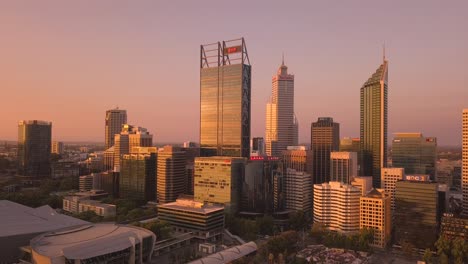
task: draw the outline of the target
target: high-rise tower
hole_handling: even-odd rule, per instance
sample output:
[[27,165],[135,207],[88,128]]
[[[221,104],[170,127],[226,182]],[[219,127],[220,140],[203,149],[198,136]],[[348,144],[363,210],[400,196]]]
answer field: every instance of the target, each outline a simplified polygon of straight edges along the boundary
[[313,152],[313,172],[314,184],[319,184],[331,181],[330,180],[330,154],[334,151],[338,151],[340,142],[339,133],[339,123],[333,122],[333,118],[329,117],[320,117],[317,122],[311,124],[311,149]]
[[251,101],[251,68],[244,39],[239,39],[220,42],[205,45],[201,45],[200,56],[200,148],[201,156],[207,157],[212,156],[250,157],[250,151]]
[[21,120],[18,125],[18,174],[26,176],[39,177],[45,177],[50,176],[50,165],[51,143],[51,133],[52,126],[51,122],[35,120]]
[[279,156],[283,150],[286,150],[288,146],[294,146],[298,145],[298,126],[296,118],[294,114],[294,75],[288,74],[288,68],[284,63],[284,57],[282,64],[279,68],[276,75],[272,79],[272,94],[266,110],[266,153],[270,156]]
[[462,140],[462,182],[463,202],[463,210],[465,215],[468,215],[468,108],[463,110],[463,117]]
[[115,109],[107,110],[106,112],[105,127],[105,142],[106,150],[114,145],[114,136],[115,134],[119,134],[122,130],[122,125],[127,123],[127,115],[126,110],[122,110],[117,108]]
[[373,177],[373,187],[380,188],[381,167],[387,167],[387,133],[388,101],[387,97],[388,91],[388,63],[384,55],[383,62],[377,70],[364,84],[360,90],[360,135],[361,157],[361,175]]

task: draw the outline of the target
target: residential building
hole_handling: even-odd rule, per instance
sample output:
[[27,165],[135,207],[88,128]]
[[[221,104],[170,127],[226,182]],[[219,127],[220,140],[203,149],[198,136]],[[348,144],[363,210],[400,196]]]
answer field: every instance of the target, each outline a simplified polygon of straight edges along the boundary
[[350,184],[354,177],[358,177],[357,152],[331,152],[330,157],[331,162],[330,171],[330,180],[335,181],[344,182],[342,183]]
[[179,148],[171,146],[164,146],[164,148],[158,152],[157,173],[157,199],[160,204],[172,202],[176,200],[179,195],[186,193],[187,185],[186,162],[186,152]]
[[200,144],[201,156],[206,157],[213,156],[250,157],[250,151],[249,144],[250,138],[251,116],[251,68],[244,39],[226,41],[205,45],[201,45],[200,56]]
[[122,130],[122,126],[127,123],[127,114],[126,110],[122,110],[117,107],[116,109],[107,110],[106,112],[105,125],[105,148],[108,149],[113,146],[114,146],[114,138],[115,134],[119,134]]
[[360,90],[360,140],[361,162],[360,171],[362,175],[373,177],[373,186],[380,189],[381,168],[387,167],[387,141],[388,119],[388,62],[385,58],[384,53],[383,62],[377,70],[363,85]]
[[368,192],[372,190],[372,177],[370,176],[361,176],[359,177],[354,177],[350,184],[360,190],[361,194],[361,196],[365,196]]
[[23,120],[18,122],[18,153],[17,157],[18,161],[18,174],[23,176],[38,177],[50,177],[50,161],[51,147],[52,127],[52,123],[50,122],[35,120]]
[[194,190],[194,197],[195,201],[222,204],[224,205],[227,212],[237,213],[240,207],[241,187],[241,182],[245,169],[246,158],[238,157],[199,157],[195,159]]
[[385,248],[389,242],[391,238],[392,223],[390,197],[383,189],[373,189],[364,196],[361,196],[360,201],[360,229],[366,228],[374,230],[374,237],[370,245],[379,248]]
[[190,232],[198,239],[202,241],[217,241],[221,239],[224,231],[224,207],[219,205],[210,205],[201,202],[197,202],[192,199],[186,198],[179,198],[174,202],[172,202],[158,205],[158,217],[160,220],[167,221],[177,232]]
[[282,152],[282,156],[284,164],[284,168],[294,169],[294,170],[311,174],[313,173],[312,164],[313,166],[313,152],[305,146],[288,146],[287,149]]
[[156,192],[157,166],[157,159],[158,153],[149,151],[149,153],[138,154],[140,153],[132,154],[124,154],[122,160],[122,165],[119,178],[119,194],[120,198],[129,199],[127,198],[149,201],[156,201],[157,196]]
[[437,152],[437,139],[434,137],[425,137],[420,133],[396,133],[392,145],[392,166],[397,167],[404,168],[406,174],[430,174],[431,180],[435,181],[437,169],[436,170]]
[[59,141],[52,141],[51,149],[51,153],[57,154],[60,155],[64,153],[64,143]]
[[298,145],[298,123],[294,113],[294,75],[288,74],[288,68],[284,63],[284,59],[276,74],[272,79],[272,94],[266,110],[266,131],[265,136],[266,154],[269,156],[277,156],[281,155],[282,151],[286,150],[288,146],[294,146]]
[[360,201],[361,191],[357,188],[353,186],[339,182],[328,182],[330,183],[314,184],[314,200],[313,205],[314,223],[321,223],[328,229],[343,234],[355,234],[359,232],[360,226]]
[[58,264],[75,263],[127,263],[132,264],[151,263],[151,259],[156,239],[155,234],[149,230],[143,228],[130,225],[121,225],[110,223],[96,223],[79,226],[74,228],[61,229],[54,232],[44,233],[32,239],[30,244],[32,257],[32,263],[54,263]]
[[405,169],[403,168],[382,168],[381,173],[381,188],[385,190],[385,192],[389,194],[390,196],[391,205],[392,213],[393,215],[395,208],[395,190],[396,182],[404,179],[405,177]]
[[285,208],[288,210],[302,211],[307,214],[311,211],[313,206],[312,197],[312,192],[313,184],[312,175],[306,172],[301,171],[297,171],[293,169],[286,169],[284,176],[284,180],[283,185],[285,197]]
[[339,123],[333,122],[333,118],[329,117],[320,117],[317,122],[311,124],[311,149],[313,153],[313,173],[314,183],[317,184],[328,182],[330,181],[330,153],[334,151],[338,151],[339,147],[339,134],[340,136],[339,127]]

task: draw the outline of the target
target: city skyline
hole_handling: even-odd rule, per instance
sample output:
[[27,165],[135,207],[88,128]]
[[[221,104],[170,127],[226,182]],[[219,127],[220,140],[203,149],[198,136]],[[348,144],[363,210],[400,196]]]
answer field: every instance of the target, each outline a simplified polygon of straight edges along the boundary
[[[171,4],[144,3],[130,6],[119,2],[109,10],[104,3],[93,3],[94,9],[82,3],[64,4],[52,1],[23,5],[19,3],[0,3],[0,30],[13,37],[5,39],[4,46],[0,53],[3,59],[0,63],[2,89],[6,90],[4,106],[8,111],[0,112],[0,118],[4,124],[0,130],[0,140],[16,140],[18,120],[47,120],[53,123],[52,139],[62,141],[104,141],[102,116],[104,112],[117,106],[128,111],[128,122],[145,127],[155,135],[155,143],[169,142],[198,141],[199,99],[198,53],[199,44],[245,36],[252,65],[252,128],[251,137],[264,136],[265,105],[271,92],[271,75],[281,61],[281,52],[285,53],[286,61],[297,77],[295,87],[296,113],[300,122],[299,143],[308,143],[310,123],[322,116],[330,116],[341,124],[341,137],[359,137],[359,88],[381,59],[381,44],[386,42],[387,56],[392,62],[390,77],[388,141],[392,140],[394,132],[420,132],[438,137],[439,145],[461,145],[460,109],[465,107],[463,100],[468,97],[463,63],[468,57],[467,49],[468,39],[463,32],[468,19],[463,12],[468,4],[461,1],[450,6],[425,1],[424,8],[417,3],[405,3],[405,8],[368,3],[366,8],[355,7],[350,3],[323,6],[319,3],[302,3],[294,7],[276,7],[267,12],[261,8],[261,3],[254,3],[242,21],[235,20],[235,15],[227,15],[222,21],[218,12],[201,17],[193,10],[195,3],[187,3],[187,9]],[[170,25],[160,23],[170,18],[164,12],[178,8],[181,21]],[[282,11],[297,14],[290,22],[281,17]],[[283,32],[285,36],[281,40],[268,35],[277,31]],[[181,106],[175,111],[167,111],[172,105]],[[206,21],[221,21],[207,26]],[[17,102],[21,102],[28,107],[17,107]],[[352,18],[345,15],[349,12],[354,13]],[[190,129],[178,129],[181,124]],[[236,11],[242,7],[231,7]],[[47,61],[48,67],[41,66]],[[86,120],[76,121],[85,116]],[[384,7],[385,13],[379,12]]]

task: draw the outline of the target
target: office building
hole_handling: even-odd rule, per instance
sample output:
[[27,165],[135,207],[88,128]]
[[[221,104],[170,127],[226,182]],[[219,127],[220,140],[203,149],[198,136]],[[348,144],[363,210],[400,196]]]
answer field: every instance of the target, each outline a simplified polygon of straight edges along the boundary
[[285,208],[288,210],[302,211],[308,215],[312,209],[313,204],[312,197],[312,192],[313,184],[312,175],[306,172],[301,171],[297,171],[293,169],[286,169],[284,176],[284,180]]
[[437,152],[437,139],[434,137],[425,137],[420,133],[396,133],[392,145],[392,165],[395,167],[404,168],[406,174],[430,174],[431,180],[435,181],[437,169],[436,170]]
[[93,211],[96,215],[106,217],[112,217],[116,216],[116,205],[109,204],[98,202],[100,201],[91,200],[89,196],[83,195],[72,195],[70,196],[65,196],[63,199],[63,210],[68,212],[77,214],[88,211]]
[[31,240],[32,263],[54,263],[58,264],[75,263],[127,263],[132,264],[151,263],[151,259],[156,239],[155,234],[149,230],[131,225],[121,225],[109,223],[101,223],[97,224],[88,224],[72,228],[61,229],[55,232],[51,232],[40,235]]
[[264,138],[262,137],[255,137],[250,140],[251,157],[252,156],[264,156],[265,152],[265,145]]
[[175,201],[179,195],[186,193],[187,185],[186,162],[186,153],[179,148],[171,146],[164,146],[164,148],[158,152],[157,173],[157,192],[158,204],[167,203]]
[[103,156],[103,162],[104,170],[108,171],[109,170],[113,170],[114,168],[114,158],[115,160],[114,153],[114,146],[112,146],[104,151]]
[[79,164],[73,161],[62,161],[54,162],[51,165],[51,176],[53,179],[57,179],[74,177],[78,177],[80,173],[80,168]]
[[395,208],[395,190],[396,182],[404,179],[405,177],[405,169],[403,168],[382,168],[381,173],[381,188],[385,190],[386,193],[390,195],[390,197],[392,213],[393,215]]
[[152,143],[153,135],[148,132],[146,128],[131,126],[133,125],[124,124],[120,133],[115,135],[114,150],[114,170],[118,172],[120,171],[120,162],[124,154],[129,154],[134,147],[151,147]]
[[241,182],[245,169],[246,158],[236,157],[197,157],[195,161],[194,188],[194,197],[195,201],[219,204],[223,204],[227,212],[237,213],[240,206]]
[[294,169],[294,170],[302,172],[306,172],[312,175],[313,169],[312,171],[313,159],[313,152],[309,150],[306,146],[288,146],[286,150],[282,151],[282,156],[284,164],[284,168]]
[[357,152],[331,152],[330,157],[331,162],[330,171],[330,180],[333,181],[344,182],[342,183],[350,184],[354,177],[358,177]]
[[182,151],[185,151],[186,157],[186,162],[185,166],[186,172],[186,189],[185,194],[192,195],[193,197],[194,191],[194,162],[195,158],[200,156],[200,148],[196,146],[191,146],[193,147],[186,147],[182,148]]
[[338,151],[339,145],[339,134],[340,136],[339,127],[339,123],[333,122],[333,118],[327,117],[320,117],[317,122],[312,123],[311,128],[311,149],[313,152],[313,171],[314,183],[316,184],[328,182],[330,181],[330,153],[334,151]]
[[63,154],[64,150],[64,146],[63,142],[57,141],[53,141],[51,147],[51,153],[60,155]]
[[468,217],[464,216],[457,216],[453,214],[444,213],[442,217],[441,224],[441,228],[440,235],[448,239],[453,240],[459,238],[463,239],[464,241],[468,241]]
[[50,176],[50,161],[51,147],[52,127],[52,123],[50,122],[35,120],[21,120],[18,125],[18,174],[23,176],[40,177],[46,177]]
[[360,149],[360,140],[359,138],[355,138],[345,137],[340,140],[339,152],[354,152],[359,153]]
[[315,184],[314,187],[313,209],[314,219],[314,223],[320,223],[330,230],[343,234],[355,234],[359,232],[360,226],[360,201],[361,191],[353,186],[339,182],[328,182],[330,183]]
[[221,239],[224,229],[224,207],[219,205],[209,205],[201,202],[197,202],[192,199],[184,198],[179,198],[174,202],[172,202],[158,205],[158,218],[169,223],[177,232],[182,232],[186,233],[190,232],[198,239],[204,241],[212,241],[214,242]]
[[398,245],[404,241],[411,243],[417,248],[423,249],[428,248],[433,248],[438,236],[440,215],[440,206],[444,206],[439,203],[438,184],[433,182],[405,181],[396,181],[395,188],[395,211],[394,215],[395,223],[395,241]]
[[127,114],[126,110],[122,110],[117,108],[115,109],[107,110],[106,112],[105,125],[105,148],[107,149],[113,146],[114,146],[114,138],[115,134],[119,134],[122,130],[122,126],[127,123]]
[[298,123],[294,111],[294,75],[288,74],[288,68],[284,63],[284,57],[283,62],[279,68],[276,75],[272,77],[272,94],[266,108],[266,134],[265,132],[266,154],[269,156],[278,156],[289,146],[294,146],[298,145]]
[[374,189],[360,198],[360,229],[366,228],[374,230],[374,237],[371,246],[384,249],[390,241],[392,224],[391,217],[390,197],[383,189]]
[[244,39],[226,41],[205,45],[201,45],[200,56],[200,140],[201,157],[215,156],[250,157],[250,151],[251,103],[251,68]]
[[118,197],[119,195],[119,173],[118,173],[111,171],[105,171],[107,172],[100,173],[100,189],[108,193],[114,197]]
[[361,196],[365,196],[368,192],[372,190],[372,177],[370,176],[362,176],[358,177],[354,177],[350,184],[352,186],[360,190],[361,194]]
[[240,214],[253,215],[262,215],[268,213],[272,213],[274,209],[273,201],[274,197],[274,193],[273,180],[274,176],[283,170],[282,163],[278,157],[258,156],[252,156],[249,161],[246,162],[245,169],[245,173],[242,180],[241,201]]
[[462,184],[463,200],[463,214],[468,216],[468,109],[464,109],[463,112],[462,136],[462,181],[461,186]]
[[90,191],[94,189],[99,189],[100,181],[100,175],[98,174],[93,173],[89,175],[87,175],[79,176],[79,191],[81,192],[85,192]]
[[388,63],[384,54],[383,62],[377,70],[363,85],[360,90],[360,138],[361,162],[360,171],[361,175],[369,176],[373,176],[373,186],[380,189],[381,168],[387,167],[387,142],[388,110]]
[[153,151],[148,151],[148,153],[124,154],[122,160],[122,164],[119,179],[119,197],[125,199],[134,199],[146,201],[156,201],[157,195],[156,196],[157,163],[157,158],[158,154]]

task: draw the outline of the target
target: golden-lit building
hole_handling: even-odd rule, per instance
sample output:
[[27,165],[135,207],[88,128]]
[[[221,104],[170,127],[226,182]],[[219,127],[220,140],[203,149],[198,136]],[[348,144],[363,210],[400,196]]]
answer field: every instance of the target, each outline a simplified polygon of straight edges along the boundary
[[227,211],[235,212],[239,209],[241,184],[242,178],[245,168],[246,158],[230,157],[218,157],[199,157],[195,158],[194,189],[194,197],[195,201],[222,204],[224,204]]
[[127,123],[127,114],[126,110],[125,110],[117,108],[115,109],[107,110],[106,112],[105,125],[105,145],[106,149],[108,149],[114,145],[114,139],[115,134],[119,134],[122,130],[122,126]]
[[405,175],[405,169],[403,168],[382,168],[381,171],[381,188],[385,190],[385,192],[389,194],[390,196],[392,212],[395,210],[395,188],[396,182],[403,179]]
[[313,153],[305,146],[288,146],[286,150],[282,151],[282,156],[285,169],[286,168],[293,169],[297,171],[312,173]]
[[315,184],[325,183],[330,181],[330,158],[331,152],[339,150],[340,139],[339,138],[340,133],[339,124],[333,121],[333,118],[329,117],[319,117],[317,121],[311,124],[311,149],[313,152],[313,167],[312,165],[314,181]]
[[57,141],[53,141],[51,147],[51,153],[58,154],[63,154],[64,150],[64,146],[63,142]]
[[462,132],[462,180],[463,204],[463,211],[464,215],[468,216],[468,109],[464,109],[463,111]]
[[157,190],[158,204],[167,203],[175,201],[178,197],[180,195],[185,193],[187,188],[186,161],[186,152],[180,148],[171,146],[164,146],[163,149],[158,152],[157,173]]
[[148,132],[146,128],[139,127],[135,127],[128,124],[123,124],[121,133],[115,135],[114,144],[114,168],[116,171],[120,171],[120,162],[124,154],[129,154],[134,147],[152,147],[152,142],[153,136]]
[[385,248],[390,240],[392,224],[391,219],[391,209],[390,196],[382,189],[373,189],[360,199],[360,229],[367,228],[374,230],[374,239],[370,246],[381,248]]
[[368,176],[362,176],[358,177],[354,177],[354,178],[351,183],[351,185],[359,189],[361,193],[361,196],[365,196],[372,188],[372,177]]
[[52,123],[50,122],[35,120],[21,120],[18,124],[18,150],[17,154],[18,160],[18,173],[19,175],[35,177],[49,177],[51,164],[50,163],[51,145]]

